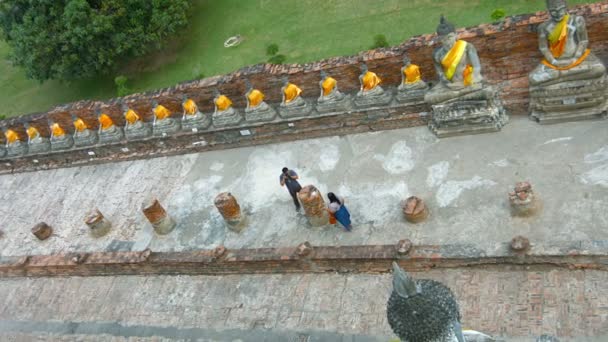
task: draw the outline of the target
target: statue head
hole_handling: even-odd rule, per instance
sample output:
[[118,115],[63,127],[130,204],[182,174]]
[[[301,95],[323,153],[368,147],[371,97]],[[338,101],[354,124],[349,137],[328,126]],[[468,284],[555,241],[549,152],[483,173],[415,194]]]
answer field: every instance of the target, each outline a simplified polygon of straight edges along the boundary
[[182,102],[184,103],[188,100],[188,96],[186,94],[182,94]]
[[283,87],[284,86],[286,86],[289,82],[289,77],[287,76],[283,76],[281,79]]
[[368,72],[368,66],[364,63],[362,63],[360,67],[361,73],[364,74],[367,72]]
[[567,14],[567,4],[565,0],[547,0],[546,2],[548,11],[553,21],[557,22],[561,21],[566,14]]
[[218,90],[220,89],[213,89],[213,94],[215,98],[219,97],[221,94],[222,93]]
[[49,118],[48,117],[47,122],[48,126],[50,127],[54,125],[55,123],[53,119]]
[[392,266],[393,268],[393,287],[396,293],[400,296],[404,298],[408,298],[417,295],[420,291],[416,285],[415,281],[410,277],[408,275],[404,270],[400,268],[396,262],[393,262]]
[[248,91],[253,89],[253,87],[249,79],[245,79],[244,81],[246,86],[246,90]]
[[409,66],[411,63],[411,62],[410,58],[406,55],[404,55],[403,59],[403,63],[405,66]]
[[155,108],[159,106],[159,102],[158,104],[157,100],[152,100],[152,108]]
[[325,80],[323,79],[327,78],[328,75],[327,74],[324,70],[321,70],[320,73],[321,80]]
[[71,118],[73,122],[79,119],[74,113],[70,113],[71,117]]
[[121,109],[123,112],[124,115],[129,109],[130,108],[126,105],[128,104],[122,103],[121,104]]
[[101,109],[97,108],[95,111],[96,116],[99,118],[102,114],[102,113]]
[[23,124],[26,130],[29,129],[30,125],[28,122],[24,122]]
[[437,28],[437,33],[439,37],[440,41],[442,45],[449,49],[455,44],[457,36],[455,30],[455,26],[449,22],[447,20],[442,14],[440,18],[440,23]]

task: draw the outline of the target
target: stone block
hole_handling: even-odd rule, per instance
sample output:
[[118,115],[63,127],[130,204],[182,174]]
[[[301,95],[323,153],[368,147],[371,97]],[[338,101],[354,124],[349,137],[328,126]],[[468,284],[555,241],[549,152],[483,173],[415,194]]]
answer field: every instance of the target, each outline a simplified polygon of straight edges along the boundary
[[52,227],[45,223],[45,222],[41,222],[37,224],[32,228],[32,234],[42,241],[47,239],[52,235],[53,231]]
[[86,225],[90,228],[90,232],[92,236],[96,237],[100,237],[104,236],[108,234],[111,228],[111,222],[105,218],[103,214],[97,209],[96,209],[89,213],[85,219]]

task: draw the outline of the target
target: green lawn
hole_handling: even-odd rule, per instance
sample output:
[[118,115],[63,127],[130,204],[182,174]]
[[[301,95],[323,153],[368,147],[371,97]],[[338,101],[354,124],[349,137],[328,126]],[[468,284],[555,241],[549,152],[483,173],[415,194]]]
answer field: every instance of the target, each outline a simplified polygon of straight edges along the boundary
[[[162,52],[131,62],[120,71],[129,77],[129,87],[135,91],[143,91],[170,86],[182,81],[194,79],[202,73],[206,76],[228,73],[244,66],[264,62],[267,58],[264,50],[269,43],[278,43],[281,53],[287,56],[287,63],[302,63],[340,55],[351,55],[370,48],[375,34],[385,34],[390,44],[396,45],[415,35],[433,32],[442,12],[458,27],[470,26],[490,21],[490,13],[497,8],[504,8],[509,15],[533,12],[544,9],[545,0],[193,0],[194,6],[191,15],[191,25]],[[9,116],[47,110],[54,105],[84,99],[106,99],[114,96],[113,75],[69,83],[50,81],[42,84],[25,79],[23,71],[11,66],[5,59],[9,48],[0,41],[0,113]],[[246,39],[240,46],[228,49],[223,47],[223,41],[234,34],[240,34]],[[580,0],[569,0],[570,5],[591,2]]]

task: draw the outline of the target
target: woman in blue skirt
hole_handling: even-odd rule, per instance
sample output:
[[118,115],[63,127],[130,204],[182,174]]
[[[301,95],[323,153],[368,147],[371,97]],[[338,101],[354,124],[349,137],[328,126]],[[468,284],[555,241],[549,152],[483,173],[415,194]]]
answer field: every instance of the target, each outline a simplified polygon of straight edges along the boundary
[[339,198],[333,193],[331,192],[327,194],[329,201],[328,210],[335,218],[347,231],[352,231],[352,226],[350,217],[350,213],[344,204],[344,198]]

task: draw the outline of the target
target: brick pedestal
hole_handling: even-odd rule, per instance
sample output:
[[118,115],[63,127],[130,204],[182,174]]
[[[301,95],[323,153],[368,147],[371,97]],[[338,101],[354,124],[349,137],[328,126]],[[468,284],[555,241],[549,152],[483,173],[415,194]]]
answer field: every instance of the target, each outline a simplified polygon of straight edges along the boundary
[[161,205],[157,199],[153,199],[144,203],[142,210],[144,214],[148,220],[152,225],[156,233],[161,235],[165,235],[170,233],[175,228],[176,224],[174,220],[169,216],[165,210]]
[[298,198],[304,208],[305,214],[310,224],[314,227],[324,226],[329,223],[329,217],[323,197],[320,191],[313,185],[308,185],[303,187],[298,194]]
[[229,229],[238,232],[242,231],[245,227],[244,223],[244,219],[241,213],[241,209],[235,197],[231,193],[227,192],[223,192],[216,196],[214,203],[216,207],[224,219]]
[[111,226],[111,222],[105,218],[103,214],[97,209],[95,209],[86,216],[85,222],[90,229],[91,235],[95,237],[100,237],[104,236],[110,232]]

